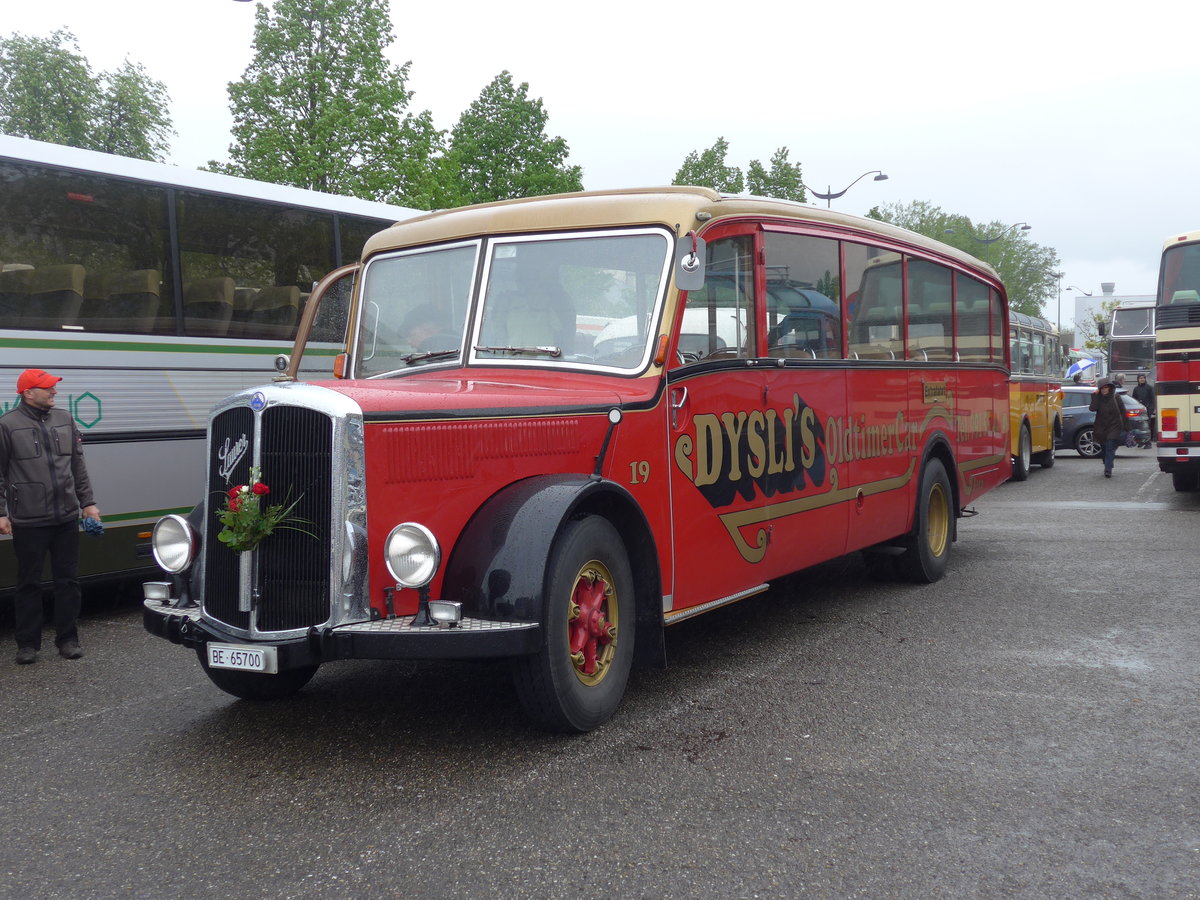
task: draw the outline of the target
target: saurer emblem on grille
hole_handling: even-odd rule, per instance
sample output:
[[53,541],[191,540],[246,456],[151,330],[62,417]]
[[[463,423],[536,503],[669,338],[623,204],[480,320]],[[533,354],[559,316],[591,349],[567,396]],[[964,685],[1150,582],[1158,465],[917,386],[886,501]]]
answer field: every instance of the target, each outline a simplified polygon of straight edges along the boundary
[[236,442],[231,443],[231,439],[227,437],[223,445],[218,449],[217,454],[221,462],[218,468],[218,475],[223,478],[226,484],[230,483],[233,471],[248,449],[248,438],[244,432]]

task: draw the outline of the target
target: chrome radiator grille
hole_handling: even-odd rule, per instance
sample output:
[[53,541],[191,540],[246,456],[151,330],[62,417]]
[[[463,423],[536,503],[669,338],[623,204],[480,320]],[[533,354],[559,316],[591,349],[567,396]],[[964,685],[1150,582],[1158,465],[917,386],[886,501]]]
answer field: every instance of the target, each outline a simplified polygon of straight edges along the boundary
[[[330,616],[331,483],[333,428],[329,415],[310,409],[279,404],[261,411],[256,429],[255,413],[246,408],[229,409],[217,415],[212,422],[208,485],[210,514],[206,525],[204,609],[208,615],[237,629],[251,630],[258,632],[288,631],[325,623]],[[264,500],[271,505],[299,501],[291,514],[305,520],[300,531],[279,528],[255,549],[250,592],[257,595],[253,612],[247,611],[250,597],[243,597],[240,555],[217,540],[221,526],[215,514],[228,487],[248,483],[251,465],[261,466],[261,479],[272,491]],[[234,467],[222,466],[223,460],[229,460],[241,441],[249,443]]]

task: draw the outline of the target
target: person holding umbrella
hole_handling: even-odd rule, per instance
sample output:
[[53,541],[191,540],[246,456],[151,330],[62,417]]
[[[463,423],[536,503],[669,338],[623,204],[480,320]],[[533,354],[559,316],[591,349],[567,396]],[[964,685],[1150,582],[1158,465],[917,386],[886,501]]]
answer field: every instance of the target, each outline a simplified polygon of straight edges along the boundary
[[1122,432],[1126,430],[1125,423],[1124,408],[1113,383],[1108,377],[1101,377],[1097,383],[1097,389],[1090,400],[1089,409],[1096,414],[1093,427],[1095,440],[1103,445],[1104,474],[1106,478],[1111,477],[1115,458],[1116,448],[1121,438]]
[[1066,377],[1074,379],[1078,383],[1085,371],[1095,365],[1095,360],[1088,358],[1081,358],[1071,364],[1066,373]]

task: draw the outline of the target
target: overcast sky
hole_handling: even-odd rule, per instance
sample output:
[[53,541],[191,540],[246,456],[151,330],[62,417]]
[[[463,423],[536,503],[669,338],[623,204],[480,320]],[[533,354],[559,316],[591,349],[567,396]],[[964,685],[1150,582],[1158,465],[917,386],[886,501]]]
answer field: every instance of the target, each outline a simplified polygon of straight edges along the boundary
[[[730,143],[728,163],[743,167],[787,145],[809,188],[840,190],[866,170],[883,169],[889,181],[860,180],[834,207],[860,215],[876,204],[923,200],[978,222],[1029,223],[1028,238],[1056,249],[1063,261],[1062,321],[1068,328],[1074,307],[1072,284],[1099,295],[1101,282],[1115,282],[1117,294],[1153,294],[1159,253],[1166,236],[1200,227],[1200,122],[1195,95],[1196,6],[1175,0],[1116,5],[1048,0],[977,4],[960,2],[730,3],[611,0],[591,5],[541,0],[413,4],[391,0],[396,39],[390,54],[398,64],[410,60],[414,110],[430,109],[438,126],[447,130],[490,81],[504,68],[546,104],[549,134],[565,137],[588,189],[668,184],[688,151],[706,149],[721,135]],[[127,56],[168,86],[176,131],[168,161],[188,168],[227,158],[231,120],[226,86],[241,76],[250,60],[255,3],[230,0],[54,0],[7,5],[0,33],[45,36],[58,27],[70,28],[94,70],[111,70]],[[1059,316],[1053,301],[1044,312],[1053,321]]]

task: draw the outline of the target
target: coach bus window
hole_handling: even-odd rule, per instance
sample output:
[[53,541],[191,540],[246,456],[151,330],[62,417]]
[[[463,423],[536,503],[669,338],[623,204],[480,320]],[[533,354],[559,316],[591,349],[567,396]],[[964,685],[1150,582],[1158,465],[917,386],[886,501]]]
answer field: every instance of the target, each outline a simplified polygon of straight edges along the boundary
[[338,222],[341,255],[336,264],[340,265],[351,263],[360,259],[366,241],[375,234],[384,230],[377,222],[343,214],[339,214],[337,218]]
[[0,326],[31,329],[146,332],[169,329],[171,304],[166,257],[167,238],[166,191],[87,173],[44,171],[17,163],[0,163]]
[[755,337],[753,239],[749,234],[709,242],[704,288],[688,293],[678,345],[678,349],[685,362],[700,362],[711,359],[755,357],[757,353]]
[[1047,370],[1047,359],[1045,343],[1047,335],[1040,333],[1035,333],[1031,335],[1032,339],[1032,362],[1031,371],[1036,374],[1045,374]]
[[958,333],[958,352],[960,360],[967,362],[985,362],[990,358],[989,341],[989,298],[987,286],[972,278],[961,274],[956,274],[956,305]]
[[177,218],[183,286],[184,329],[187,334],[282,339],[293,337],[301,311],[301,301],[311,290],[312,284],[335,266],[332,214],[307,212],[260,202],[177,192]]
[[990,311],[991,333],[991,362],[1003,365],[1005,352],[1004,345],[1004,337],[1006,325],[1004,310],[1000,294],[994,288],[990,288],[988,292]]
[[838,242],[830,239],[767,231],[764,236],[766,287],[768,356],[810,359],[841,357],[840,272]]
[[947,360],[953,358],[952,272],[943,266],[922,260],[910,259],[907,269],[908,309],[908,358],[919,360]]
[[856,359],[903,359],[904,351],[901,326],[903,283],[901,255],[878,248],[847,243],[845,247],[845,277],[848,286],[858,286],[848,298],[850,309],[850,357]]
[[1160,305],[1179,304],[1194,304],[1200,301],[1200,243],[1191,243],[1168,247],[1163,254],[1158,300]]

